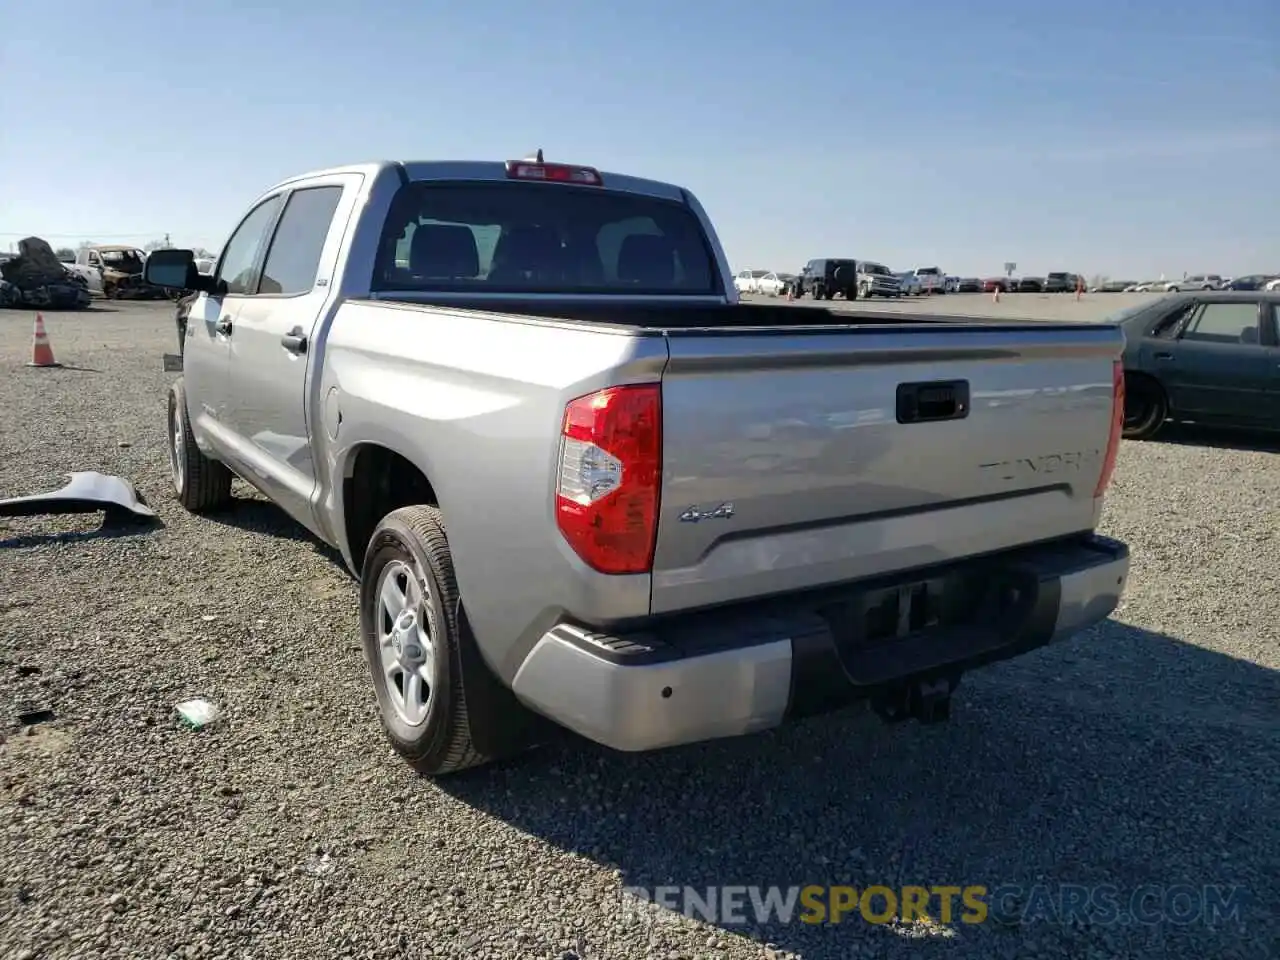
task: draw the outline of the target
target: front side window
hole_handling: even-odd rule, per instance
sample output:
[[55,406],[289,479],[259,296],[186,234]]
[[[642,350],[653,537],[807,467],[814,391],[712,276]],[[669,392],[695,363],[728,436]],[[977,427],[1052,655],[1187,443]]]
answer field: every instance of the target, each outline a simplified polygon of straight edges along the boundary
[[394,201],[384,231],[374,286],[380,291],[431,292],[688,295],[719,295],[719,274],[696,215],[684,204],[603,189],[523,182],[454,183],[422,182],[406,185]]
[[280,202],[280,196],[276,195],[264,201],[251,211],[238,227],[226,244],[218,270],[218,277],[226,283],[226,294],[231,295],[250,295],[256,290],[256,265],[266,238],[266,231],[274,216]]

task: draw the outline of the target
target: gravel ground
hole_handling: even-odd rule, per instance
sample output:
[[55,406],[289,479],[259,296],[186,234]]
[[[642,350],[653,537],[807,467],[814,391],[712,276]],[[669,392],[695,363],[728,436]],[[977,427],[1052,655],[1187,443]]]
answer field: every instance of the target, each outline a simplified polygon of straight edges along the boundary
[[[168,497],[161,353],[175,348],[168,304],[45,315],[56,356],[77,369],[29,370],[31,314],[0,313],[0,493],[14,495],[54,488],[68,469],[96,469],[131,477],[160,514],[162,527],[129,535],[97,531],[97,517],[0,519],[0,957],[8,958],[647,957],[1275,958],[1280,938],[1272,881],[1280,874],[1280,590],[1276,589],[1278,448],[1230,446],[1225,438],[1176,434],[1169,441],[1125,444],[1102,529],[1131,543],[1135,571],[1115,619],[1070,643],[971,675],[961,689],[950,725],[885,727],[858,709],[750,738],[640,756],[618,755],[573,738],[509,764],[434,783],[414,777],[384,745],[358,640],[355,586],[324,548],[241,485],[239,508],[220,520],[190,518]],[[718,925],[665,914],[655,919],[621,910],[620,886],[801,885],[812,883],[962,885],[1112,885],[1122,904],[1145,884],[1248,888],[1237,922],[1067,924],[1036,916],[984,924]],[[215,725],[192,732],[174,720],[175,703],[208,696],[226,711]],[[23,726],[19,713],[52,710],[52,720]],[[1066,296],[1036,310],[1085,311]]]

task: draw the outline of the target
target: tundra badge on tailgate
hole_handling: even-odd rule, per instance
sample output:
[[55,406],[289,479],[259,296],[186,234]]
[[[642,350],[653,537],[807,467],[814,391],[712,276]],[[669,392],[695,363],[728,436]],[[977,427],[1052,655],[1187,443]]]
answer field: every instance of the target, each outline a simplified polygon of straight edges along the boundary
[[722,503],[710,510],[705,511],[700,509],[695,505],[688,508],[680,514],[679,521],[696,523],[703,520],[716,519],[731,519],[734,515],[734,505],[730,502]]
[[1001,480],[1022,479],[1037,475],[1050,475],[1078,471],[1087,465],[1091,467],[1102,455],[1102,451],[1096,449],[1085,451],[1068,451],[1027,458],[1021,458],[1005,461],[980,464],[979,469],[999,471]]

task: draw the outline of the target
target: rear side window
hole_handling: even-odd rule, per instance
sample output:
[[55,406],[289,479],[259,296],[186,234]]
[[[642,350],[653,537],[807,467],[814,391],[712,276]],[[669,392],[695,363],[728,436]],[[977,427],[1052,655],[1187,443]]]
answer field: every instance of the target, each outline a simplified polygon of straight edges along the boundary
[[290,195],[268,251],[258,292],[262,294],[292,295],[310,292],[314,287],[321,255],[342,190],[342,186],[322,186],[296,190]]
[[1154,324],[1149,335],[1156,338],[1172,338],[1182,323],[1192,311],[1196,310],[1196,305],[1192,303],[1177,308]]
[[1244,344],[1255,345],[1260,342],[1258,324],[1258,303],[1208,303],[1192,321],[1183,336],[1184,340],[1226,344]]
[[523,182],[452,183],[426,182],[405,185],[393,203],[384,229],[375,278],[375,290],[408,292],[543,293],[623,295],[712,295],[722,293],[719,274],[696,216],[682,203],[594,188]]

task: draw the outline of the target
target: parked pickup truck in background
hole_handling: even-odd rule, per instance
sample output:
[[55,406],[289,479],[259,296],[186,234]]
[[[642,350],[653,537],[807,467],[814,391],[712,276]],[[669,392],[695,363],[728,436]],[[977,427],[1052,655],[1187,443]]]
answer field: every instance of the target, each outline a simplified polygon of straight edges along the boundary
[[944,294],[948,292],[945,274],[937,267],[917,268],[914,272],[926,294]]
[[901,290],[897,276],[892,273],[887,266],[876,262],[857,260],[858,296],[863,299],[870,299],[875,296],[894,298],[901,296]]
[[1128,576],[1128,548],[1094,533],[1119,446],[1123,411],[1122,332],[1110,324],[999,322],[739,301],[722,247],[698,199],[680,186],[544,160],[501,162],[380,162],[301,175],[266,190],[239,220],[211,277],[197,271],[190,251],[155,250],[146,267],[151,283],[195,291],[168,410],[172,483],[183,506],[196,513],[232,508],[232,475],[241,476],[338,552],[358,582],[362,638],[385,735],[409,764],[430,775],[455,771],[541,743],[560,726],[620,750],[638,751],[748,733],[866,698],[885,719],[942,720],[963,673],[1075,634],[1113,612]]

